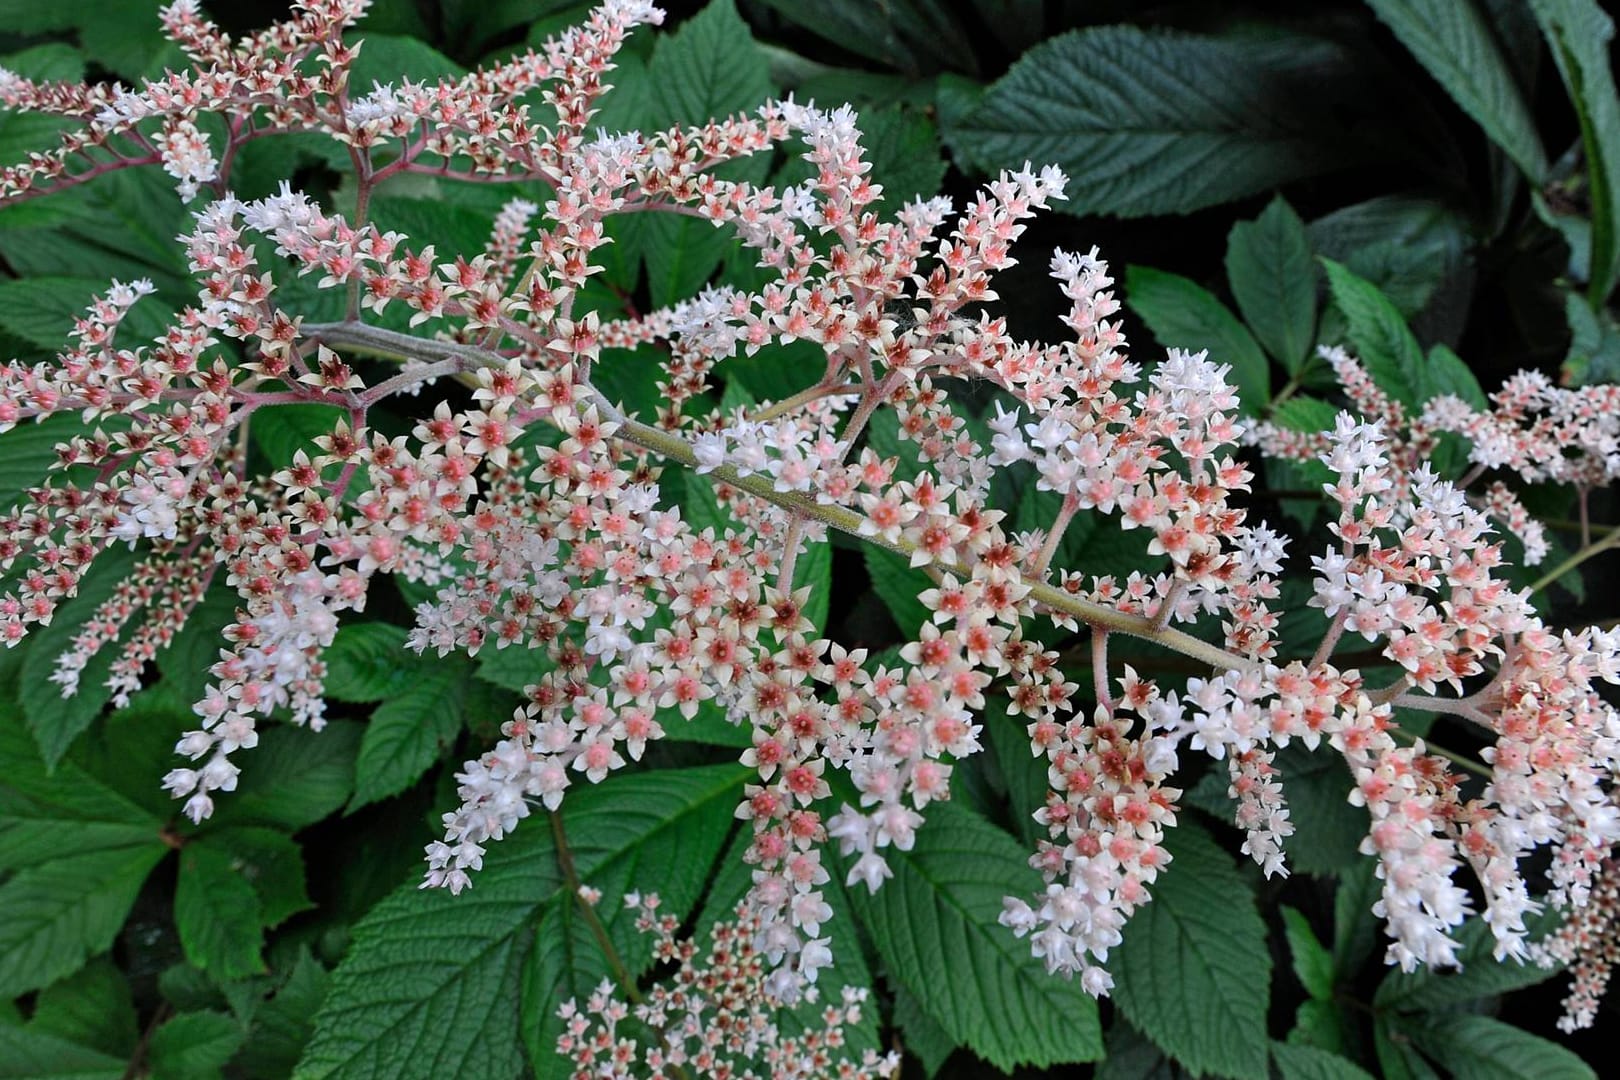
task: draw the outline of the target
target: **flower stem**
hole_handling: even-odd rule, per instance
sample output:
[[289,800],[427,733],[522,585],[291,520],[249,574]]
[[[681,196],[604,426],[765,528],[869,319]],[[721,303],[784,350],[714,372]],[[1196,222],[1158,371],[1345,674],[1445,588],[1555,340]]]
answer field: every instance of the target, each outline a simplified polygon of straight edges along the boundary
[[564,878],[565,886],[572,895],[581,916],[603,951],[615,980],[624,990],[627,998],[634,1004],[641,1004],[643,999],[639,990],[594,908],[581,893],[581,883],[561,815],[558,811],[547,811],[551,822],[557,861]]

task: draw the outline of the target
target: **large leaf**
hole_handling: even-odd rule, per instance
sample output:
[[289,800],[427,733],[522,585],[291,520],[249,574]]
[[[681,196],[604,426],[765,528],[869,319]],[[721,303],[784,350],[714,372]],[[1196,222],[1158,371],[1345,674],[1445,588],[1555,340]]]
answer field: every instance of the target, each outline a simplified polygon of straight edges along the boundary
[[979,107],[946,132],[953,149],[964,148],[974,162],[1014,169],[1028,161],[1059,164],[1070,177],[1069,201],[1058,204],[1071,213],[1106,213],[1124,216],[1187,212],[1256,193],[1334,167],[1343,154],[1320,107],[1324,89],[1347,64],[1341,52],[1319,40],[1274,32],[1266,38],[1218,38],[1104,25],[1075,31],[1031,48],[986,94]]
[[815,34],[855,54],[910,74],[927,74],[941,67],[972,72],[976,67],[974,36],[952,12],[961,7],[937,0],[888,0],[878,5],[865,0],[761,0],[766,5]]
[[1293,971],[1301,984],[1312,997],[1323,999],[1331,998],[1335,982],[1335,975],[1332,955],[1319,941],[1305,916],[1296,908],[1284,906],[1279,909],[1283,917],[1285,934],[1289,947]]
[[1446,1067],[1459,1080],[1521,1080],[1530,1076],[1538,1080],[1596,1080],[1593,1069],[1567,1048],[1491,1017],[1455,1014],[1435,1018],[1413,1031],[1414,1042],[1429,1056]]
[[[60,144],[55,135],[72,123],[49,115],[0,110],[0,166],[8,166],[24,160],[31,153],[54,149]],[[84,76],[84,60],[77,52],[65,44],[50,43],[0,57],[0,66],[31,79],[42,81],[77,81]],[[0,25],[14,32],[27,33],[18,20],[51,8],[24,0],[6,0],[0,10]]]
[[1225,262],[1229,285],[1245,321],[1256,338],[1291,374],[1300,371],[1314,342],[1317,302],[1317,270],[1303,222],[1279,195],[1254,222],[1238,222],[1229,233]]
[[1264,925],[1255,909],[1252,887],[1237,873],[1231,860],[1197,824],[1184,820],[1168,833],[1166,843],[1174,860],[1155,885],[1153,900],[1134,915],[1124,930],[1124,940],[1108,964],[1116,979],[1114,999],[1130,1022],[1191,1071],[1240,1078],[1266,1075],[1268,1047],[1266,1026],[1271,962]]
[[905,637],[910,640],[917,636],[923,623],[930,617],[929,611],[919,598],[920,593],[932,587],[932,581],[922,569],[911,567],[907,558],[889,550],[869,544],[863,546],[862,553],[873,588]]
[[894,876],[874,894],[857,885],[851,896],[891,976],[949,1036],[999,1068],[1093,1060],[1103,1053],[1095,1003],[1075,981],[1048,974],[1030,952],[1030,945],[997,923],[1005,896],[1034,892],[1039,884],[1020,845],[1005,833],[953,803],[933,804],[910,852],[889,849],[886,854]]
[[323,656],[327,669],[324,690],[326,698],[351,702],[368,702],[384,700],[406,691],[420,674],[420,660],[405,648],[407,633],[403,628],[384,622],[348,623],[341,627]]
[[[410,882],[380,904],[355,928],[353,947],[333,975],[330,992],[316,1022],[316,1032],[295,1074],[301,1080],[334,1077],[512,1076],[522,1067],[519,1039],[521,974],[540,913],[565,890],[548,827],[537,819],[491,848],[470,892],[457,898],[442,890],[422,891]],[[743,774],[735,765],[625,776],[570,794],[563,812],[579,875],[591,882],[625,860],[634,865],[657,847],[675,849],[698,838],[686,835],[686,827],[718,805],[731,806]],[[655,890],[661,883],[647,879],[637,885]]]
[[220,1071],[229,1061],[241,1044],[243,1033],[239,1024],[229,1016],[216,1011],[200,1011],[179,1014],[166,1022],[152,1036],[147,1054],[155,1077],[177,1080],[202,1080],[221,1076]]
[[63,763],[49,774],[34,743],[16,715],[0,707],[0,809],[0,870],[21,870],[64,854],[120,849],[147,844],[160,848],[161,820],[72,763]]
[[1576,108],[1585,159],[1591,215],[1591,239],[1589,300],[1593,309],[1599,308],[1620,277],[1620,162],[1620,101],[1615,88],[1610,43],[1614,35],[1613,21],[1594,0],[1531,0],[1531,7],[1549,45],[1563,81]]
[[1520,168],[1533,183],[1540,184],[1548,167],[1531,112],[1493,35],[1472,0],[1367,0],[1368,4],[1459,105]]
[[1126,291],[1129,305],[1148,325],[1161,346],[1196,351],[1207,350],[1213,363],[1232,365],[1229,381],[1238,389],[1242,410],[1245,415],[1258,415],[1270,399],[1268,365],[1262,350],[1249,330],[1212,294],[1192,280],[1171,273],[1134,265],[1127,268]]
[[138,1039],[137,1019],[128,978],[108,957],[90,964],[72,976],[50,986],[37,996],[30,1024],[32,1030],[57,1036],[82,1046],[116,1056],[127,1056],[136,1046]]

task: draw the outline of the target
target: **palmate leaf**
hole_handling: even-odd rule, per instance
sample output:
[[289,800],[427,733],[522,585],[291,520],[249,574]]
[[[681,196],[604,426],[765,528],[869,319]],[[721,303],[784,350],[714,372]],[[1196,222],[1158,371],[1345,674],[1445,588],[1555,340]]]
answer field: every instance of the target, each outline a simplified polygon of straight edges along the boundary
[[1347,63],[1343,53],[1315,38],[1268,35],[1268,40],[1217,38],[1105,25],[1074,31],[1031,48],[985,95],[979,107],[946,130],[947,142],[979,165],[1015,169],[1028,161],[1059,164],[1070,177],[1069,200],[1055,205],[1074,214],[1103,213],[1127,216],[1187,212],[1238,198],[1335,167],[1344,153],[1318,103]]
[[954,803],[932,804],[912,850],[885,852],[894,877],[872,894],[859,884],[850,890],[853,903],[891,977],[946,1034],[998,1068],[1096,1060],[1103,1051],[1096,1005],[1075,980],[1052,976],[1031,953],[1028,940],[1020,940],[998,922],[1004,896],[1034,893],[1040,884],[1021,845],[1004,832]]
[[1473,0],[1367,0],[1368,4],[1453,99],[1518,166],[1533,183],[1541,183],[1548,165],[1530,111],[1508,64]]
[[1117,982],[1112,996],[1125,1017],[1156,1044],[1193,1072],[1243,1078],[1265,1075],[1268,1046],[1266,1023],[1271,963],[1265,927],[1255,907],[1252,888],[1237,873],[1231,860],[1197,824],[1184,820],[1168,832],[1166,843],[1174,859],[1153,887],[1154,899],[1134,914],[1124,929],[1124,941],[1108,962]]
[[[410,882],[384,901],[355,927],[352,949],[334,974],[310,1044],[294,1075],[298,1079],[375,1077],[512,1076],[520,1069],[521,979],[542,913],[565,889],[545,820],[528,820],[505,840],[492,845],[471,891],[456,898],[441,890],[423,891]],[[711,828],[722,806],[728,818],[744,773],[738,766],[723,766],[623,776],[569,794],[563,812],[579,875],[588,882],[643,864],[661,844],[669,859],[695,839],[686,830]],[[658,889],[660,881],[638,880],[639,888]],[[682,873],[707,873],[694,865],[680,868]]]

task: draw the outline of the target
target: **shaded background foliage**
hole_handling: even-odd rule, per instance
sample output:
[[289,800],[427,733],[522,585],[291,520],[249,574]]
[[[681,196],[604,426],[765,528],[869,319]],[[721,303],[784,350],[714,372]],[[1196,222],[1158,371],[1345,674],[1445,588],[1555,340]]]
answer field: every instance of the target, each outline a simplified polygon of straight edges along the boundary
[[[1339,399],[1314,344],[1350,342],[1408,399],[1493,387],[1522,366],[1590,382],[1620,377],[1620,333],[1608,302],[1620,269],[1620,129],[1606,19],[1589,0],[1359,0],[1150,3],[1061,0],[722,0],[710,6],[674,3],[664,36],[636,35],[600,119],[609,128],[658,126],[748,108],[775,92],[859,106],[876,175],[891,199],[943,192],[961,201],[995,168],[1056,161],[1071,175],[1070,202],[1031,227],[998,291],[1020,336],[1061,334],[1045,263],[1052,247],[1099,248],[1115,267],[1139,359],[1166,345],[1205,347],[1233,367],[1253,411],[1315,429]],[[328,731],[269,730],[236,792],[204,828],[187,826],[156,787],[232,603],[212,595],[129,710],[110,714],[92,691],[64,705],[44,680],[56,652],[121,572],[114,558],[48,631],[0,662],[0,1076],[239,1076],[554,1075],[555,1004],[600,979],[606,962],[571,916],[544,829],[532,826],[494,850],[472,905],[411,890],[438,812],[453,802],[455,764],[487,743],[535,671],[535,658],[511,652],[419,663],[401,652],[411,594],[381,592],[333,651]],[[846,950],[831,979],[884,991],[855,1042],[904,1045],[911,1075],[969,1076],[1036,1062],[1052,1075],[1352,1077],[1362,1068],[1392,1076],[1583,1076],[1591,1070],[1548,1043],[1562,990],[1538,971],[1474,963],[1461,974],[1387,975],[1372,918],[1371,868],[1354,851],[1365,816],[1344,802],[1348,778],[1299,752],[1279,755],[1294,810],[1293,878],[1265,881],[1235,851],[1223,775],[1189,776],[1187,822],[1170,841],[1177,863],[1118,951],[1116,997],[1100,1011],[1068,984],[1044,982],[1020,944],[994,925],[1003,883],[1018,877],[1045,781],[1016,728],[987,723],[988,752],[960,767],[957,803],[942,808],[882,893],[836,893]],[[649,750],[650,767],[570,797],[567,818],[583,871],[607,892],[603,922],[638,972],[651,965],[612,892],[656,885],[701,928],[747,886],[727,848],[737,732],[707,713],[683,741]],[[176,236],[187,216],[161,176],[112,175],[67,196],[0,210],[0,355],[48,356],[86,298],[112,276],[151,276],[168,304],[188,299]],[[365,22],[360,79],[433,78],[504,56],[581,18],[590,5],[544,0],[378,0]],[[133,79],[178,63],[145,0],[74,5],[0,0],[0,64],[37,76]],[[606,311],[650,310],[713,282],[751,280],[733,242],[683,218],[619,222],[596,305]],[[827,600],[812,616],[837,640],[884,650],[916,631],[915,580],[901,562],[837,541],[799,569]],[[507,191],[419,182],[386,190],[373,204],[378,221],[455,250],[478,249]],[[289,138],[251,145],[232,178],[240,196],[266,195],[282,178],[344,206],[346,161],[318,142]],[[1296,558],[1315,545],[1309,470],[1271,465],[1255,512],[1292,523]],[[728,406],[792,390],[794,357],[759,356],[723,368]],[[1062,564],[1125,573],[1141,554],[1108,528],[1077,525],[1066,539]],[[293,408],[272,410],[252,430],[260,461],[285,461],[324,420]],[[49,458],[52,432],[7,435],[0,498],[12,499]],[[1614,605],[1574,573],[1547,597],[1561,621],[1611,619]],[[0,159],[43,146],[50,123],[0,114]],[[209,12],[234,33],[283,17],[285,5],[240,1]],[[1050,520],[1043,498],[1014,473],[1001,493],[1016,519]],[[788,157],[730,165],[757,180],[803,178],[803,163]],[[651,372],[626,364],[616,396],[649,409]],[[725,518],[700,481],[679,490],[690,517]],[[1296,641],[1321,633],[1295,599],[1288,618]],[[973,979],[940,967],[945,948],[975,959]],[[891,418],[870,436],[886,453],[904,452]],[[1571,514],[1555,491],[1534,506],[1551,519]],[[1559,1040],[1597,1063],[1595,1036]]]

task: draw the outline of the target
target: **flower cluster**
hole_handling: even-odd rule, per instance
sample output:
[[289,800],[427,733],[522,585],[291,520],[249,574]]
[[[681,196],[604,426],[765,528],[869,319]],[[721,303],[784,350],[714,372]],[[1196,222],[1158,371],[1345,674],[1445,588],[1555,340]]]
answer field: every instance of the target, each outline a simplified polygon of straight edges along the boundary
[[[617,1029],[631,1013],[604,992],[570,1016],[565,1048],[584,1075],[760,1056],[774,1075],[820,1075],[859,1002],[829,1009],[826,1034],[788,1040],[771,1025],[763,1003],[808,1000],[832,957],[829,844],[840,847],[850,885],[879,889],[989,724],[1021,724],[1050,781],[1034,865],[1045,892],[1007,901],[1004,920],[1053,969],[1107,992],[1106,956],[1166,865],[1182,749],[1225,762],[1248,856],[1279,874],[1292,826],[1273,752],[1294,740],[1341,756],[1370,815],[1394,963],[1454,963],[1454,930],[1474,904],[1454,873],[1466,864],[1479,879],[1500,955],[1521,956],[1531,896],[1519,862],[1550,845],[1553,899],[1578,911],[1607,895],[1595,883],[1620,832],[1611,792],[1620,722],[1593,687],[1620,679],[1620,633],[1551,631],[1502,579],[1488,514],[1536,546],[1537,527],[1504,484],[1474,502],[1423,464],[1441,430],[1469,439],[1476,464],[1591,487],[1615,476],[1616,390],[1556,391],[1528,376],[1509,384],[1489,416],[1444,399],[1413,420],[1342,351],[1328,354],[1354,407],[1332,431],[1300,437],[1263,424],[1248,436],[1269,453],[1325,461],[1337,544],[1312,559],[1315,600],[1331,626],[1311,658],[1285,656],[1278,611],[1285,542],[1236,503],[1251,482],[1229,369],[1179,349],[1147,368],[1128,359],[1106,264],[1095,253],[1056,253],[1050,269],[1069,305],[1064,342],[1024,342],[984,307],[1029,219],[1064,193],[1061,172],[1027,167],[995,177],[961,212],[933,199],[881,213],[854,112],[769,101],[752,114],[646,134],[587,131],[625,35],[662,15],[641,0],[612,0],[539,50],[459,79],[350,90],[347,28],[361,0],[308,0],[287,23],[234,43],[181,0],[164,21],[194,66],[134,90],[43,86],[0,73],[0,101],[81,121],[59,150],[0,173],[0,200],[42,195],[127,165],[162,163],[186,195],[213,190],[183,242],[199,292],[153,343],[131,347],[119,326],[147,286],[116,286],[92,306],[55,362],[0,367],[0,430],[55,417],[83,421],[58,449],[63,468],[0,518],[0,633],[10,645],[49,620],[104,550],[134,546],[138,568],[61,658],[57,680],[72,693],[91,654],[118,643],[110,686],[121,699],[210,587],[233,590],[238,606],[167,788],[201,821],[273,714],[319,729],[327,647],[382,574],[429,586],[408,639],[417,651],[533,649],[538,674],[496,745],[464,766],[423,884],[459,892],[474,883],[487,847],[580,784],[629,767],[673,726],[699,718],[746,728],[745,853],[753,887],[700,975],[670,921],[645,912],[683,974],[637,1013],[664,1037],[643,1046]],[[291,190],[248,203],[229,195],[229,165],[244,140],[288,132],[325,132],[351,153],[364,194],[402,172],[532,183],[547,195],[510,203],[480,251],[441,253]],[[735,232],[766,281],[754,291],[715,288],[665,311],[607,319],[587,302],[611,215],[682,214]],[[921,629],[892,656],[871,656],[822,637],[796,569],[830,529],[899,554],[928,575]],[[722,411],[711,393],[729,358],[811,342],[825,362],[785,399]],[[1456,716],[1487,733],[1491,782],[1476,797],[1394,722],[1397,705]],[[255,476],[241,441],[257,417],[316,403],[333,422],[288,459]],[[1212,670],[1176,689],[1108,665],[1113,636],[1144,637]],[[658,366],[663,403],[641,416],[602,390],[608,348],[636,348]],[[1141,569],[1120,580],[1063,564],[1066,540],[1095,525],[1138,545]],[[814,175],[782,188],[717,176],[715,165],[798,141]],[[992,480],[1018,469],[1052,513],[1014,534]],[[287,286],[298,275],[346,299],[341,322],[308,323]],[[1333,655],[1347,632],[1369,641],[1394,680],[1378,687]],[[1068,680],[1051,628],[1090,635],[1092,687]],[[980,382],[994,401],[984,442],[972,435],[959,383]],[[715,503],[702,522],[661,483],[670,467]],[[909,447],[904,460],[879,452],[872,420],[882,414]],[[225,116],[225,142],[213,147],[195,119]],[[411,414],[398,429],[376,423],[382,402]],[[402,362],[381,378],[362,356]]]
[[[1328,364],[1359,416],[1381,424],[1387,456],[1400,466],[1395,475],[1396,490],[1404,493],[1405,479],[1433,458],[1446,431],[1464,435],[1470,442],[1469,459],[1475,466],[1457,485],[1466,490],[1488,470],[1508,467],[1529,483],[1547,481],[1576,483],[1581,492],[1610,483],[1620,467],[1620,423],[1612,416],[1620,401],[1608,385],[1571,390],[1554,389],[1540,374],[1521,373],[1495,396],[1500,408],[1494,413],[1480,413],[1454,393],[1432,398],[1420,415],[1410,418],[1405,407],[1383,390],[1360,362],[1341,347],[1321,347],[1317,355]],[[1541,564],[1550,550],[1544,526],[1530,515],[1512,489],[1498,479],[1470,500],[1521,541],[1525,565]],[[1271,457],[1312,462],[1328,447],[1327,432],[1296,431],[1269,420],[1249,431],[1247,439]],[[1563,461],[1566,447],[1573,455],[1564,465],[1552,465],[1551,460]],[[1519,425],[1543,411],[1527,431]]]
[[[636,929],[655,936],[654,960],[677,966],[673,978],[655,985],[644,999],[631,1006],[617,997],[607,980],[582,1005],[571,999],[558,1010],[565,1026],[556,1049],[573,1063],[577,1080],[680,1076],[689,1068],[698,1076],[792,1080],[870,1080],[897,1075],[900,1063],[898,1053],[882,1055],[869,1048],[854,1058],[847,1043],[847,1029],[860,1023],[866,992],[850,988],[818,1011],[819,1026],[792,1035],[783,1030],[770,1007],[769,966],[755,944],[759,929],[748,910],[739,911],[735,921],[721,922],[710,929],[708,950],[702,952],[695,941],[677,939],[679,919],[660,913],[658,896],[633,894],[625,898],[626,908],[636,913]],[[631,1029],[647,1032],[647,1037],[638,1041]]]

